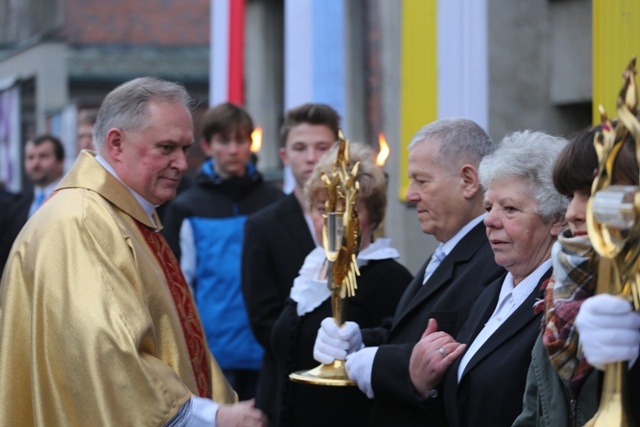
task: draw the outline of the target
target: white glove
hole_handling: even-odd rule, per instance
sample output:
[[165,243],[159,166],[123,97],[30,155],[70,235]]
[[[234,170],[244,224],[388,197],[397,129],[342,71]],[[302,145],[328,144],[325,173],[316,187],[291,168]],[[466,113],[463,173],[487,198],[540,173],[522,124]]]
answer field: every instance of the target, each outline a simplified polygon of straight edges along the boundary
[[587,299],[582,305],[576,318],[575,323],[578,329],[581,344],[588,363],[600,370],[604,370],[604,365],[611,363],[623,361],[630,361],[630,367],[636,361],[640,348],[640,313],[633,311],[630,303],[625,299],[607,294],[600,294]]
[[347,357],[347,361],[345,365],[349,378],[357,383],[359,389],[369,397],[367,398],[374,399],[374,394],[371,383],[372,367],[373,363],[378,347],[367,347],[351,354]]
[[321,363],[327,364],[331,363],[335,360],[345,360],[347,355],[363,347],[362,340],[362,336],[358,324],[354,322],[346,322],[340,327],[337,326],[333,318],[325,318],[322,322],[315,341],[313,352],[314,359]]

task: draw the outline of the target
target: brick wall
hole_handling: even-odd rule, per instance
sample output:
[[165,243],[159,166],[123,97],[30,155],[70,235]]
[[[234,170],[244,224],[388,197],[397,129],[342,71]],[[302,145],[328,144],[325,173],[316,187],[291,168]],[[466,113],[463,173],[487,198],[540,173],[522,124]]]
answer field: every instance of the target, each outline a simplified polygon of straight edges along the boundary
[[72,45],[103,44],[133,45],[174,46],[208,45],[209,33],[210,0],[65,0],[65,18],[63,32],[67,41]]
[[61,0],[0,0],[0,45],[4,44],[9,45],[16,43],[29,38],[43,34],[52,34],[59,28],[63,20],[63,9]]

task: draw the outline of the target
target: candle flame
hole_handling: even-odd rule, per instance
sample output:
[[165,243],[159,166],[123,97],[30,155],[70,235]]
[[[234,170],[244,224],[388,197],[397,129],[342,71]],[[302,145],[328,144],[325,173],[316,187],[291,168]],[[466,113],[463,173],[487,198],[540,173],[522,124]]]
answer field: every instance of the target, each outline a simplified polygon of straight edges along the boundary
[[257,153],[260,151],[262,143],[262,136],[263,132],[261,127],[257,127],[252,133],[251,136],[251,140],[252,140],[251,144],[250,149],[252,153]]
[[379,167],[383,167],[390,153],[390,149],[388,144],[383,133],[379,133],[378,137],[380,150],[378,154],[376,159],[376,163]]

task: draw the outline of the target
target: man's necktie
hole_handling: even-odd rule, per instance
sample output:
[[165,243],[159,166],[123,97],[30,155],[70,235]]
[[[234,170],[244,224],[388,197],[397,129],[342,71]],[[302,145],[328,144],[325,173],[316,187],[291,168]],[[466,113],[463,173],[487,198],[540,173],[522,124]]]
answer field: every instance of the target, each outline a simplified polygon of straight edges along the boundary
[[35,200],[31,207],[29,214],[30,218],[35,212],[42,204],[45,200],[46,196],[44,191],[40,191],[36,193]]
[[432,256],[426,268],[424,276],[423,284],[425,284],[429,278],[436,269],[441,263],[445,256],[444,252],[441,245],[439,245]]

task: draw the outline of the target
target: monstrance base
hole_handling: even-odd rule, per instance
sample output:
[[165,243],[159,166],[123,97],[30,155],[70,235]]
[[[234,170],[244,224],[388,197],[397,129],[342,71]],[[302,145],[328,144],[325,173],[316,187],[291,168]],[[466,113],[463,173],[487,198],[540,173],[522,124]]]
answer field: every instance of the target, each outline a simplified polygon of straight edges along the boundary
[[307,384],[329,386],[353,386],[357,385],[354,381],[350,380],[345,369],[344,361],[336,360],[331,364],[322,364],[313,369],[291,373],[289,377],[291,381]]

